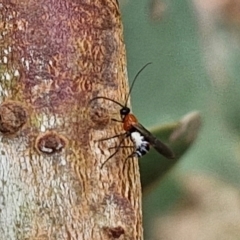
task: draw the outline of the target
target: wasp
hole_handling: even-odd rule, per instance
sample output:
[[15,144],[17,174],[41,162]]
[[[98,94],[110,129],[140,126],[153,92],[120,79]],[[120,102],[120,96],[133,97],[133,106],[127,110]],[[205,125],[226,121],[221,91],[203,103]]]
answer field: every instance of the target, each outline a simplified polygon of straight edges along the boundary
[[[126,147],[134,148],[133,152],[126,158],[127,159],[135,156],[139,158],[146,154],[150,150],[150,146],[154,148],[160,154],[169,159],[175,158],[173,151],[165,144],[150,133],[144,126],[140,124],[135,116],[131,112],[131,108],[127,107],[127,103],[135,82],[141,72],[151,63],[148,63],[142,67],[139,71],[134,78],[127,96],[124,105],[117,101],[113,99],[106,97],[102,96],[98,96],[91,99],[90,102],[94,101],[98,99],[104,99],[112,102],[120,106],[121,108],[119,112],[121,120],[113,119],[110,120],[122,123],[123,128],[124,132],[120,134],[107,138],[101,139],[100,141],[108,140],[113,138],[122,137],[117,147],[114,146],[115,150],[103,163],[101,168],[122,148],[128,148]],[[123,144],[124,140],[129,137],[135,146],[124,146]]]

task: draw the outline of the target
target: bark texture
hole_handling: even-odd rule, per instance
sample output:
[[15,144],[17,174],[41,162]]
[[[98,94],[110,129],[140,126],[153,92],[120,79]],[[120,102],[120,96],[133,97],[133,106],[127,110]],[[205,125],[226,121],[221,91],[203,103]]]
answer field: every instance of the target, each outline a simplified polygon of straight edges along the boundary
[[120,151],[101,170],[101,164],[112,153],[108,148],[119,143],[117,138],[102,142],[97,140],[122,132],[121,124],[110,121],[112,117],[118,117],[119,106],[109,101],[98,101],[88,104],[93,97],[103,95],[124,103],[127,87],[126,63],[121,20],[117,0],[0,0],[0,130],[1,134],[0,139],[0,239],[36,240],[105,239],[142,239],[141,193],[137,160],[128,161],[124,168],[123,161],[128,154],[127,150]]

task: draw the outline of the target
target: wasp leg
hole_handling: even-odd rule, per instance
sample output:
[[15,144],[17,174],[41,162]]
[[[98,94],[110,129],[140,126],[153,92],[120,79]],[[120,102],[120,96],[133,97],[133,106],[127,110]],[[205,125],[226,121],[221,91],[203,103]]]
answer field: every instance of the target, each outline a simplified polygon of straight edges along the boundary
[[111,118],[111,120],[116,122],[123,123],[123,121],[117,119]]
[[129,158],[133,158],[138,156],[137,155],[135,151],[133,151],[124,161],[123,167],[123,171],[124,171],[126,163]]
[[[137,155],[135,151],[134,151],[124,160],[123,169],[125,169],[125,166],[128,159],[131,158],[137,157]],[[118,150],[121,148],[130,148],[134,149],[136,147],[132,146],[120,145],[121,146],[117,145],[119,146],[111,147],[108,149],[113,149],[118,148]]]
[[[121,146],[124,141],[126,137],[128,137],[129,134],[126,132],[124,133],[125,137],[123,137],[116,148],[116,149],[113,154],[112,154],[105,160],[101,166],[101,170],[103,167],[108,161],[110,159],[118,152],[121,147]],[[123,135],[122,133],[121,135]]]
[[98,140],[99,141],[103,141],[115,138],[120,137],[126,135],[126,132],[119,134],[111,137],[105,138]]
[[[129,146],[123,145],[118,148],[134,148],[134,146]],[[114,146],[116,147],[111,147],[108,149],[115,149],[119,146]]]
[[[124,170],[127,161],[129,158],[133,158],[133,157],[137,156],[134,150],[124,161],[123,168]],[[112,147],[108,148],[110,149],[119,148],[117,149],[124,148],[129,148],[134,149],[134,146],[128,146],[122,145],[120,146]]]

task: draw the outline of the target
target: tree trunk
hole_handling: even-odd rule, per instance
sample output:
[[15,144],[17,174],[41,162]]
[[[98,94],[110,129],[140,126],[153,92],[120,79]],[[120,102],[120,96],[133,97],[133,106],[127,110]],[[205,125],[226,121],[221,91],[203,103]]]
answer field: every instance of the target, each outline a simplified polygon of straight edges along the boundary
[[0,129],[1,133],[0,144],[1,151],[0,184],[0,238],[12,240],[29,240],[112,239],[142,239],[141,194],[138,165],[137,160],[129,160],[124,167],[124,160],[129,153],[127,149],[120,151],[101,168],[101,164],[113,153],[108,149],[119,142],[118,138],[106,141],[97,141],[123,132],[121,123],[112,122],[111,118],[119,117],[119,106],[109,101],[95,101],[89,104],[92,97],[105,96],[124,103],[127,90],[127,81],[125,51],[119,8],[117,0],[0,0],[0,96],[1,100],[0,113]]

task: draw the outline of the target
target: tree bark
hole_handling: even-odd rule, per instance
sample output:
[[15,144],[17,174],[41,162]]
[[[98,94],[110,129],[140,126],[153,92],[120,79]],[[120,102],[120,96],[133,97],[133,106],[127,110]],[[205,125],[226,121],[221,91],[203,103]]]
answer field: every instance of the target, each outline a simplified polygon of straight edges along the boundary
[[101,168],[102,164],[113,151],[108,148],[118,144],[118,137],[108,141],[97,141],[102,138],[118,134],[123,131],[121,124],[110,121],[118,116],[119,106],[109,101],[95,101],[89,104],[92,97],[105,96],[124,103],[127,90],[126,57],[119,8],[117,0],[0,0],[0,100],[0,145],[1,151],[0,166],[0,239],[32,240],[109,239],[142,239],[141,192],[138,164],[136,160],[128,160],[124,168],[124,160],[131,150],[125,149],[120,151]]

